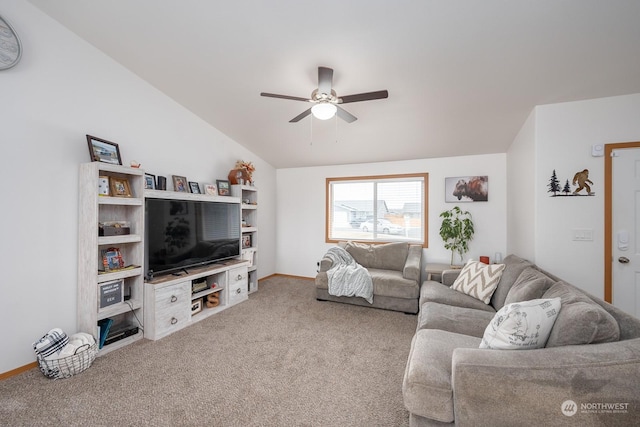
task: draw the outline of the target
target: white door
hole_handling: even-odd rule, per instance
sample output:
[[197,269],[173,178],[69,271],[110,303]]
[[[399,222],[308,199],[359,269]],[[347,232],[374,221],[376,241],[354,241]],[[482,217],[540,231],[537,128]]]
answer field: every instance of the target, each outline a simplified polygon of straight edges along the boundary
[[613,149],[612,168],[612,256],[612,300],[614,305],[635,316],[640,316],[640,148]]

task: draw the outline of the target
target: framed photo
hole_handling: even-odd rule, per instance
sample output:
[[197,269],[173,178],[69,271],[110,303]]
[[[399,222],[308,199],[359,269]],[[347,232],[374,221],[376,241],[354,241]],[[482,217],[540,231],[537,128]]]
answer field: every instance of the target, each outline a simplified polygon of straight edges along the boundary
[[204,299],[200,298],[192,301],[191,310],[191,314],[192,316],[202,311],[203,305],[202,306],[203,300]]
[[186,178],[187,177],[172,175],[174,190],[174,191],[181,192],[189,192],[188,182]]
[[98,192],[99,196],[109,196],[110,194],[109,177],[107,176],[99,176],[98,183]]
[[156,189],[156,179],[155,175],[151,174],[145,173],[144,180],[144,188],[147,189]]
[[198,183],[190,181],[191,182],[188,182],[191,193],[196,194],[201,194],[200,188]]
[[157,176],[157,184],[156,189],[161,190],[166,190],[166,177],[162,176]]
[[132,197],[132,195],[130,187],[129,180],[125,178],[111,177],[110,180],[110,187],[111,195],[117,197]]
[[218,190],[218,194],[221,196],[229,196],[230,194],[230,184],[228,180],[216,180],[216,182]]
[[242,247],[243,249],[250,248],[252,245],[252,236],[249,234],[243,234],[242,237]]
[[116,271],[125,267],[125,263],[122,255],[119,248],[112,247],[101,251],[102,259],[102,271],[107,272]]
[[122,161],[118,144],[99,138],[90,135],[86,135],[88,146],[90,152],[91,160],[101,162],[119,165],[122,165]]
[[466,176],[464,177],[449,177],[445,178],[445,202],[452,203],[488,201],[488,176]]
[[204,190],[204,194],[211,195],[215,196],[218,195],[217,188],[215,184],[211,184],[208,183],[204,184],[203,183]]

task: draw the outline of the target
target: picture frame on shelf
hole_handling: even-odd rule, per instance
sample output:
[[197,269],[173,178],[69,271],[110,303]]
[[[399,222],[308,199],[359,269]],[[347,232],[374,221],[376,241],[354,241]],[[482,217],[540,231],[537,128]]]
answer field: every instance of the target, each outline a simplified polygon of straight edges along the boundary
[[230,194],[230,184],[228,180],[216,180],[216,184],[218,189],[218,195],[223,196],[229,196]]
[[190,181],[188,182],[189,188],[191,193],[196,194],[201,194],[200,188],[198,183],[196,182]]
[[115,271],[119,270],[125,267],[125,263],[122,255],[119,248],[113,247],[101,251],[102,261],[102,267],[104,272],[108,272]]
[[174,191],[181,192],[189,192],[189,188],[187,178],[182,176],[180,176],[172,175],[172,176]]
[[250,234],[243,234],[242,237],[242,249],[250,248],[252,245],[252,238]]
[[131,187],[127,178],[110,177],[109,181],[111,196],[118,197],[132,197]]
[[122,160],[118,144],[90,135],[86,135],[91,161],[95,161],[100,162],[118,165],[122,165]]
[[146,189],[150,189],[155,190],[156,188],[156,176],[152,174],[146,173],[145,172],[144,179],[144,188]]
[[110,192],[109,177],[107,176],[99,176],[98,181],[98,195],[101,196],[110,196]]
[[166,177],[164,176],[157,176],[157,184],[156,189],[159,190],[166,190]]
[[202,311],[203,307],[203,300],[204,299],[200,298],[192,301],[191,310],[191,314],[192,316]]
[[216,184],[206,183],[204,185],[203,183],[204,194],[215,196],[219,195],[218,194]]

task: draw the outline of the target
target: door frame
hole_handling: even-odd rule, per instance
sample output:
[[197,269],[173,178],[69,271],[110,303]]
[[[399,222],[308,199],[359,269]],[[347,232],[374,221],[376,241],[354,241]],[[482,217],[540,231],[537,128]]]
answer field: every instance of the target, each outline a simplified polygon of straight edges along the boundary
[[604,190],[605,194],[604,205],[604,273],[604,300],[612,304],[612,293],[613,279],[612,275],[613,253],[613,244],[612,240],[613,236],[612,223],[613,208],[612,203],[612,152],[617,149],[640,148],[640,141],[635,142],[629,142],[605,144],[605,151],[604,155],[605,159],[604,177],[605,181]]

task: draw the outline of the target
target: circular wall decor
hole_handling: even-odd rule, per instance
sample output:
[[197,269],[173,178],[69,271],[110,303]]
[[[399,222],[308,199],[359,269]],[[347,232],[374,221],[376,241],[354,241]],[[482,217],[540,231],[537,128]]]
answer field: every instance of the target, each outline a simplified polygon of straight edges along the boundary
[[0,70],[9,69],[18,63],[21,57],[22,50],[20,42],[16,32],[6,20],[0,16]]

